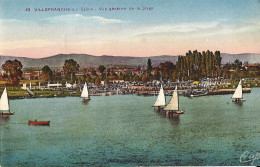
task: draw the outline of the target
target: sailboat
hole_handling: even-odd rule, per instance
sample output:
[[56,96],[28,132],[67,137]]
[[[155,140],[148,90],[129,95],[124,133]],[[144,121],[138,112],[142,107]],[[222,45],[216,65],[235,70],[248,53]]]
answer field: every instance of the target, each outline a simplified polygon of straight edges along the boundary
[[10,112],[9,102],[7,92],[6,86],[1,96],[0,103],[0,115],[14,115],[14,112]]
[[184,112],[185,111],[180,111],[179,108],[179,98],[178,93],[177,86],[176,86],[171,99],[167,105],[164,109],[166,111],[166,115],[175,114],[183,114]]
[[232,97],[232,99],[235,99],[231,101],[237,103],[242,103],[242,102],[246,100],[244,99],[243,98],[242,85],[242,81],[240,80],[238,85]]
[[161,86],[158,97],[157,98],[157,99],[154,104],[153,107],[157,107],[158,108],[154,108],[159,110],[163,108],[164,108],[166,99],[165,98],[164,92],[162,84],[161,85]]
[[87,102],[91,100],[89,96],[88,90],[87,83],[85,82],[81,95],[81,97],[85,98],[83,100],[83,102]]

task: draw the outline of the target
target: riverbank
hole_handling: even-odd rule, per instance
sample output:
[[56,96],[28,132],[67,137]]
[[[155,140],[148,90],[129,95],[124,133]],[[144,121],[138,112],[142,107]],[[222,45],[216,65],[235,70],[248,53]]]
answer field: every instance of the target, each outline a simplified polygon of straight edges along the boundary
[[9,89],[8,94],[9,99],[15,99],[32,98],[46,98],[59,97],[76,96],[80,96],[81,92],[79,90],[77,91],[67,91],[49,90],[37,90],[33,91],[34,95],[33,96],[28,93],[27,91],[23,90],[13,90],[15,91],[10,90]]
[[[45,98],[64,97],[80,97],[81,93],[81,91],[79,90],[33,90],[34,95],[33,96],[29,94],[26,90],[20,90],[16,89],[18,90],[8,90],[8,95],[9,99],[15,99],[34,98]],[[233,94],[235,90],[236,89],[216,89],[218,90],[213,90],[203,94],[199,95],[194,95],[194,97],[201,96],[216,95]],[[139,95],[148,96],[157,95],[158,93],[158,91],[154,91],[152,90],[150,91],[146,90],[148,91],[137,91],[133,93],[127,93],[130,94],[135,94]],[[90,93],[90,96],[102,96],[117,95],[111,92],[107,92],[105,93]],[[171,96],[173,90],[165,90],[165,95],[167,96]],[[243,88],[243,93],[251,93],[251,88]],[[179,90],[179,94],[181,95],[185,95],[188,91],[187,89],[183,90]],[[122,93],[117,93],[120,94],[124,94]]]

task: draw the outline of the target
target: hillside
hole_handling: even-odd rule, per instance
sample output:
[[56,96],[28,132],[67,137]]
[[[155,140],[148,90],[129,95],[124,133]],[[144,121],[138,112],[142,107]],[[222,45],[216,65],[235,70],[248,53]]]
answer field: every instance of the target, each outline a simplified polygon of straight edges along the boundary
[[[66,59],[73,59],[79,63],[80,67],[88,67],[102,65],[123,65],[138,66],[142,66],[147,64],[148,57],[132,57],[110,56],[95,56],[84,54],[61,54],[53,56],[44,58],[36,59],[20,57],[2,56],[0,56],[0,65],[1,65],[7,60],[12,60],[16,59],[20,61],[22,61],[21,62],[25,68],[28,67],[42,67],[45,65],[47,65],[51,67],[62,67]],[[156,57],[151,57],[152,63],[154,65],[159,65],[161,62],[170,61],[174,63],[177,61],[177,56],[154,56]]]
[[239,54],[233,54],[221,53],[222,60],[222,64],[225,64],[230,62],[231,63],[235,61],[237,59],[244,63],[245,62],[247,62],[251,64],[256,63],[260,63],[260,54],[249,53]]
[[[51,56],[49,57],[36,59],[30,58],[20,57],[4,56],[0,56],[0,65],[2,65],[7,60],[12,60],[16,59],[22,62],[24,68],[31,67],[38,67],[42,68],[45,65],[58,68],[62,67],[66,59],[73,59],[79,63],[80,67],[92,67],[100,65],[118,65],[141,66],[146,66],[149,57],[133,57],[111,56],[96,56],[84,54],[59,54],[57,55]],[[252,63],[260,63],[260,54],[254,54],[250,53],[242,54],[231,54],[223,53],[221,54],[222,60],[222,64],[228,63],[229,62],[233,62],[237,59],[238,59],[243,62],[249,61],[247,62]],[[150,57],[154,66],[158,65],[162,62],[169,61],[174,63],[175,64],[178,58],[178,56],[174,56],[162,55],[163,56],[158,56]]]

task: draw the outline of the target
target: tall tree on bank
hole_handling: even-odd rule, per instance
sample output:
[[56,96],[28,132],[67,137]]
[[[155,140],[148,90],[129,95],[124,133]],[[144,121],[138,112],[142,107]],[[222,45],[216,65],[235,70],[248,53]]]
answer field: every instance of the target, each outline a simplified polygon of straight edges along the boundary
[[160,67],[162,74],[162,78],[165,79],[172,79],[173,72],[175,68],[175,65],[171,62],[167,61],[163,63],[160,63]]
[[147,71],[151,72],[152,70],[152,65],[151,60],[152,59],[148,58],[147,65]]
[[148,58],[147,65],[147,75],[146,80],[150,80],[151,79],[151,75],[152,69],[153,68],[152,65],[151,60],[152,59]]
[[104,65],[100,65],[99,64],[98,69],[100,72],[101,73],[103,73],[105,70],[106,69]]
[[15,59],[15,60],[11,61],[13,60],[7,60],[2,66],[2,68],[6,73],[8,77],[8,82],[13,85],[18,85],[20,80],[22,77],[23,71],[22,73],[22,68],[23,66],[21,62]]
[[53,78],[53,73],[49,66],[45,65],[42,69],[42,79],[47,80],[52,80]]
[[221,76],[221,59],[220,52],[216,51],[214,55],[212,51],[207,50],[206,52],[204,51],[201,53],[196,50],[192,52],[190,51],[186,53],[186,56],[180,56],[178,57],[178,61],[176,62],[177,70],[174,75],[174,79],[178,78],[182,80],[182,79],[187,80],[189,79],[196,80],[202,77],[217,77]]
[[79,67],[80,67],[78,63],[73,59],[68,59],[70,60],[65,60],[65,62],[63,68],[64,74],[67,81],[74,82],[75,78],[75,74],[79,71]]
[[96,86],[100,85],[100,80],[98,76],[95,78],[95,85],[98,85]]

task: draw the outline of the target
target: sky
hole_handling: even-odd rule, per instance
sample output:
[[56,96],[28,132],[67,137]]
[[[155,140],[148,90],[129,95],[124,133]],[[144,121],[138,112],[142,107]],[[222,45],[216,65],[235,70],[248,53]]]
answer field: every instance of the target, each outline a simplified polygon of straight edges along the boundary
[[[75,53],[82,54],[88,54],[98,56],[104,55],[146,57],[164,55],[184,55],[189,50],[196,50],[200,51],[209,50],[214,51],[218,50],[222,53],[238,54],[241,53],[260,53],[260,0],[65,0],[0,0],[0,55],[17,56],[22,57],[39,58],[46,57],[62,53],[65,54]],[[113,8],[118,10],[109,10]]]

